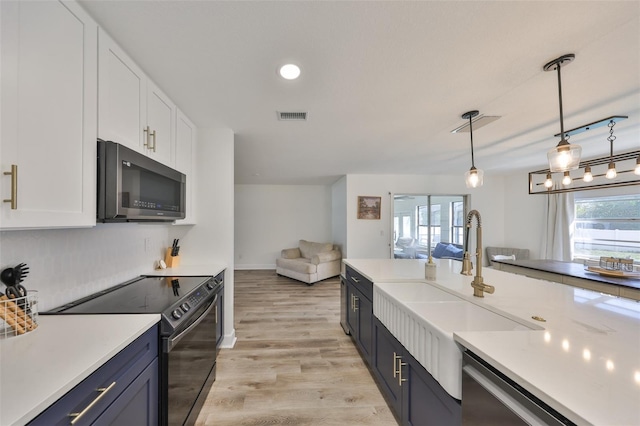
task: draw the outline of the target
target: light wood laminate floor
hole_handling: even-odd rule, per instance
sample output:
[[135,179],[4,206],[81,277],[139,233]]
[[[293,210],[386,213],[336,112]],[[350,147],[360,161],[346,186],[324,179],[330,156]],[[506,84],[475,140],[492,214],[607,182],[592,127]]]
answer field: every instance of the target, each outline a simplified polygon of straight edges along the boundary
[[338,277],[317,283],[312,286],[277,275],[273,270],[235,271],[235,328],[238,341],[233,349],[222,349],[218,357],[217,377],[197,421],[197,426],[212,425],[355,425],[398,426],[394,418],[349,336],[345,335],[340,325],[340,285]]

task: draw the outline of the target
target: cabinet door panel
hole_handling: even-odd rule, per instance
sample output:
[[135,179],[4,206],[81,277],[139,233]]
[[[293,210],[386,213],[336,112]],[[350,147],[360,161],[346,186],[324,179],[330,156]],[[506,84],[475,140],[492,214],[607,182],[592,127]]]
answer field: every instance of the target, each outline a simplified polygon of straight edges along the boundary
[[357,320],[358,318],[356,309],[354,309],[356,299],[353,298],[357,297],[356,291],[351,283],[347,283],[347,320],[347,324],[351,334],[355,338],[357,338],[356,334],[357,332]]
[[101,139],[117,142],[137,151],[142,151],[143,131],[146,125],[146,119],[144,111],[146,110],[146,99],[144,95],[146,88],[146,76],[126,54],[104,31],[100,30],[99,35],[100,62],[99,75],[99,115],[98,134]]
[[404,360],[406,364],[403,369],[403,378],[406,377],[407,381],[403,383],[403,393],[402,424],[409,426],[429,426],[454,425],[461,424],[461,406],[459,402],[448,394],[438,383],[409,353],[405,352]]
[[[402,353],[404,349],[391,333],[378,321],[374,319],[374,348],[372,356],[372,362],[373,370],[376,375],[387,400],[394,412],[399,415],[402,411],[402,389],[400,385],[398,375],[396,374],[398,363],[402,358]],[[396,358],[398,355],[400,359]]]
[[[9,171],[12,164],[18,165],[17,209],[11,210],[8,204],[2,204],[2,228],[74,226],[90,226],[95,224],[95,179],[97,83],[97,25],[76,3],[48,2],[1,2],[2,51],[2,130],[0,142],[2,171]],[[11,189],[9,176],[2,176],[2,199],[10,199]]]
[[176,221],[176,224],[195,224],[196,222],[194,197],[196,182],[195,176],[196,172],[195,167],[195,155],[197,131],[195,126],[178,108],[177,112],[176,129],[175,154],[175,168],[186,175],[186,216],[184,220]]
[[372,302],[359,292],[357,292],[358,296],[357,312],[358,314],[358,329],[357,336],[366,361],[371,365],[373,344]]
[[146,151],[148,155],[161,162],[172,167],[174,166],[173,138],[175,123],[175,106],[167,96],[156,86],[149,79],[147,82],[147,123],[153,136],[149,136],[149,141]]
[[158,424],[159,410],[158,379],[158,359],[156,358],[102,414],[93,424],[95,426],[106,425],[129,425],[152,426]]

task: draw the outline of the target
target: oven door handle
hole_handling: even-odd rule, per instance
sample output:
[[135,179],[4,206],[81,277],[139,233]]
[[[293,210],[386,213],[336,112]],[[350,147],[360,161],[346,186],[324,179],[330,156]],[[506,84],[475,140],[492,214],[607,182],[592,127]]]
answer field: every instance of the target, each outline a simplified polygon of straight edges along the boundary
[[217,293],[208,308],[191,324],[187,328],[171,339],[168,340],[167,345],[166,351],[170,352],[175,345],[187,334],[192,330],[199,325],[212,310],[216,304],[218,297]]

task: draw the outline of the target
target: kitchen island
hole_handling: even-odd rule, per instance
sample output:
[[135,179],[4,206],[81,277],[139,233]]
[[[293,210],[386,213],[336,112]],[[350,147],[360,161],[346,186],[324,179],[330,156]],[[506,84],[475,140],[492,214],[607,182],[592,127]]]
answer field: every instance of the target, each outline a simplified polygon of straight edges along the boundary
[[524,260],[493,260],[493,268],[504,271],[550,281],[579,287],[636,300],[640,300],[640,279],[628,277],[619,277],[601,274],[585,270],[584,265],[579,263],[542,259]]
[[[629,299],[611,296],[583,289],[490,269],[483,269],[485,283],[495,286],[495,294],[486,294],[484,298],[475,298],[470,284],[472,277],[460,275],[460,263],[448,260],[436,260],[438,267],[436,280],[431,282],[421,281],[417,271],[424,271],[424,262],[417,260],[395,260],[345,259],[346,264],[371,280],[374,287],[373,314],[390,330],[394,329],[393,318],[385,318],[377,309],[376,293],[382,289],[393,297],[394,288],[421,285],[437,288],[525,326],[517,331],[452,331],[452,337],[462,348],[466,348],[482,358],[487,363],[575,424],[617,425],[640,425],[640,304]],[[404,269],[398,276],[380,273],[394,268]],[[416,359],[420,360],[420,353],[411,353]],[[428,310],[423,319],[429,320]],[[545,321],[534,321],[533,316]],[[403,299],[396,294],[397,300]],[[408,274],[410,268],[414,273]]]
[[137,315],[39,315],[37,329],[23,335],[0,340],[0,426],[25,425],[50,406],[152,327],[160,320],[160,315],[152,314]]

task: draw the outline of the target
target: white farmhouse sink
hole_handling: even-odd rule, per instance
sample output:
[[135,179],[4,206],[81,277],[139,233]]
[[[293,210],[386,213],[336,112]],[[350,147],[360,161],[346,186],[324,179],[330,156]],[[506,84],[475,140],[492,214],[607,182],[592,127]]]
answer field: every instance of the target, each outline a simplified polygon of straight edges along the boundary
[[411,282],[407,283],[385,283],[377,284],[377,286],[398,301],[403,302],[434,302],[455,301],[459,302],[464,300],[461,298],[437,288],[431,285],[419,282]]
[[462,352],[453,339],[453,332],[474,331],[506,331],[531,330],[533,327],[519,323],[426,283],[416,282],[412,283],[374,283],[373,308],[374,314],[411,354],[441,385],[450,395],[458,399],[462,398]]
[[458,299],[460,302],[447,302],[443,303],[423,302],[407,302],[405,305],[414,313],[418,316],[423,318],[432,326],[438,329],[444,333],[449,333],[465,331],[499,331],[530,330],[531,328],[469,302]]

